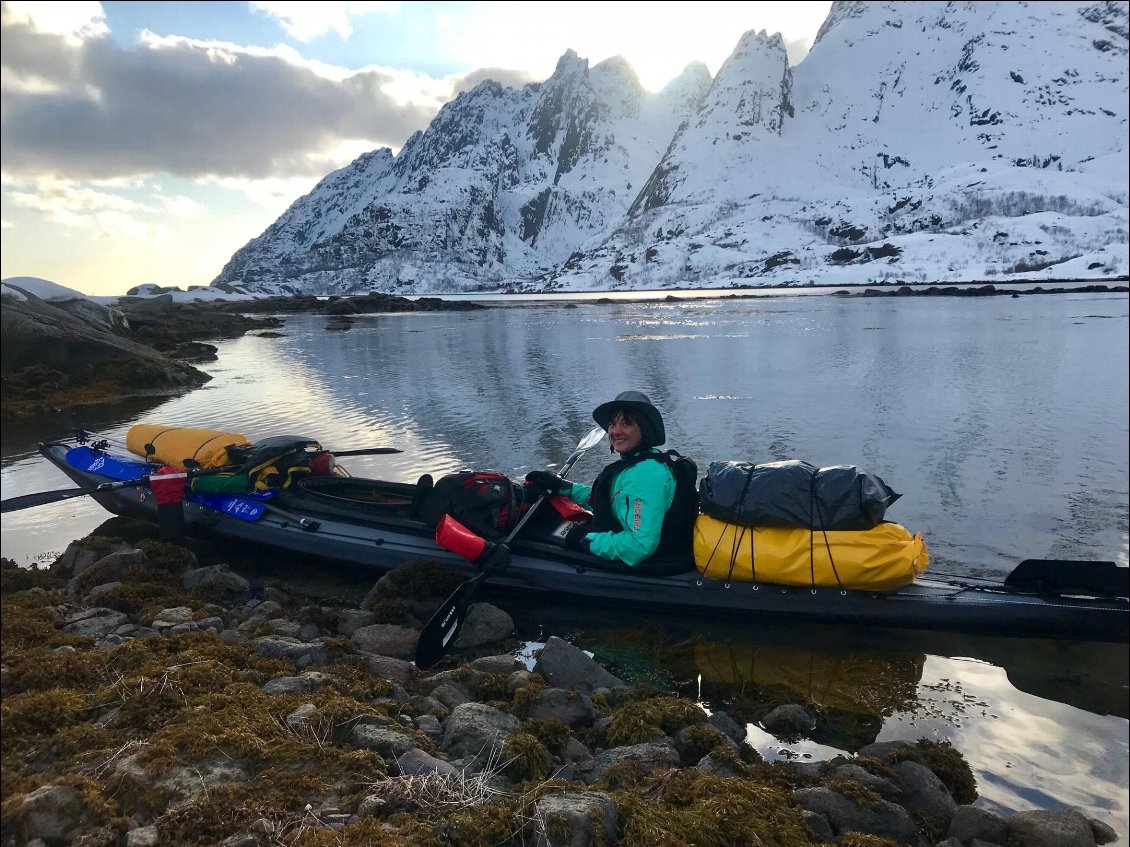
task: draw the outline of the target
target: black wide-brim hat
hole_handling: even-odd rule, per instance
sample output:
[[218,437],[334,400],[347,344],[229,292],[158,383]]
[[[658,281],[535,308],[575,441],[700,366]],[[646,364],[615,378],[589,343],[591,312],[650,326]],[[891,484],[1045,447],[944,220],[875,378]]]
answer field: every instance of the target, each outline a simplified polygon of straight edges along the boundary
[[636,421],[640,422],[644,445],[653,448],[666,442],[665,428],[661,414],[651,403],[650,399],[645,394],[635,391],[626,391],[617,395],[614,400],[599,405],[593,412],[593,420],[605,430],[617,413],[623,410],[628,410]]

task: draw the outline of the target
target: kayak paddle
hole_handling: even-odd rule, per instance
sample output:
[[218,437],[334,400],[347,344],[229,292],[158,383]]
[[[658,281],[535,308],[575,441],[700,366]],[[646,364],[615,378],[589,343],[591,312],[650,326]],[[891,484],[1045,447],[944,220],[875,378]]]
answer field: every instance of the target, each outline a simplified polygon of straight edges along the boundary
[[[461,629],[466,613],[483,581],[499,569],[494,563],[500,562],[499,552],[508,551],[508,545],[526,524],[547,498],[542,495],[522,517],[514,528],[502,541],[478,574],[461,584],[444,602],[426,623],[418,639],[415,656],[416,666],[423,669],[430,668],[440,660]],[[605,430],[598,426],[589,431],[563,465],[560,475],[563,479],[575,463],[584,453],[605,438]],[[457,524],[460,531],[473,535],[470,530],[446,515],[445,519]]]
[[145,485],[149,485],[149,478],[144,476],[136,479],[103,483],[93,488],[74,488],[35,493],[6,499],[0,502],[0,512],[4,513],[67,500],[72,498],[125,488]]
[[387,447],[377,447],[373,448],[368,448],[344,451],[328,451],[336,457],[347,457],[354,456],[375,455],[403,453],[403,451],[397,448]]

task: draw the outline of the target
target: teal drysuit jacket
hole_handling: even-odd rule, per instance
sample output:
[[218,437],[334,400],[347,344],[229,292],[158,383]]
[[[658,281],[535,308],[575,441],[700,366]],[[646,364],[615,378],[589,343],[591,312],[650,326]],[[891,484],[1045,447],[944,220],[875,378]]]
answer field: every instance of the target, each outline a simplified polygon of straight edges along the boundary
[[[647,460],[631,466],[622,471],[613,479],[611,487],[611,506],[613,515],[624,530],[617,532],[593,532],[588,534],[591,552],[602,558],[619,560],[630,566],[635,566],[654,554],[659,546],[664,518],[673,501],[675,493],[675,479],[670,469],[663,462]],[[571,489],[564,493],[577,504],[590,509],[591,486],[581,483],[572,483]]]

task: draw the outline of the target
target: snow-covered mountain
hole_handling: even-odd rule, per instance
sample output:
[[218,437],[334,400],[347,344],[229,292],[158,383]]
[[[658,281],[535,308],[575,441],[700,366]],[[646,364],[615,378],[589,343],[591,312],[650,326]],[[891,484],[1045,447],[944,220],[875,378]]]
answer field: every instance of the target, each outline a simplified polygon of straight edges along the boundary
[[807,58],[790,69],[780,35],[746,32],[713,81],[704,65],[694,64],[660,93],[645,92],[624,60],[611,59],[593,67],[570,50],[548,80],[515,90],[487,81],[446,105],[425,132],[414,134],[399,153],[375,150],[329,176],[232,257],[213,285],[256,293],[305,293],[599,290],[768,285],[1126,277],[1128,266],[1128,4],[1124,2],[841,2],[834,4]]

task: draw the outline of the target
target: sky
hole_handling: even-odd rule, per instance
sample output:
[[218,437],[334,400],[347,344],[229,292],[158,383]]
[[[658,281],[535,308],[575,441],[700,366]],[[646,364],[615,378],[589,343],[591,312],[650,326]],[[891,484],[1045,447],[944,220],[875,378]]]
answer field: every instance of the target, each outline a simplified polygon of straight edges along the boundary
[[210,284],[230,257],[326,175],[370,150],[386,146],[396,152],[414,131],[425,129],[445,102],[489,77],[512,87],[547,78],[566,49],[594,64],[623,55],[646,88],[658,90],[695,60],[715,74],[746,31],[780,32],[793,65],[805,57],[832,2],[544,2],[517,4],[506,2],[4,2],[0,5],[0,277],[36,276],[91,295],[114,296],[143,283],[184,288]]

